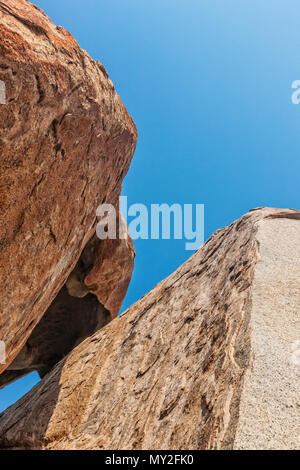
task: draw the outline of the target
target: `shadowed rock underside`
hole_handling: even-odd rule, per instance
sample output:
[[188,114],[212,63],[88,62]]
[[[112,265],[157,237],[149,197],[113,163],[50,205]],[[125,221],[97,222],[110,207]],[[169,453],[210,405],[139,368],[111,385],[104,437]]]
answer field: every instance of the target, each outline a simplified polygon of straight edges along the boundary
[[218,231],[181,267],[118,318],[79,345],[62,361],[30,392],[17,403],[0,415],[0,447],[6,449],[218,449],[243,448],[299,448],[299,367],[291,361],[290,346],[299,336],[300,277],[299,273],[300,211],[261,208],[250,212],[229,226]]
[[[0,283],[1,287],[0,306],[0,339],[6,342],[7,364],[0,366],[0,374],[10,365],[25,345],[31,334],[63,287],[76,265],[85,247],[94,234],[96,227],[96,209],[102,203],[118,204],[123,179],[127,172],[135,149],[137,134],[135,126],[120,99],[103,65],[92,60],[71,35],[60,26],[55,26],[41,10],[25,0],[0,0],[0,80],[5,83],[5,105],[0,105]],[[114,316],[123,295],[115,295]]]

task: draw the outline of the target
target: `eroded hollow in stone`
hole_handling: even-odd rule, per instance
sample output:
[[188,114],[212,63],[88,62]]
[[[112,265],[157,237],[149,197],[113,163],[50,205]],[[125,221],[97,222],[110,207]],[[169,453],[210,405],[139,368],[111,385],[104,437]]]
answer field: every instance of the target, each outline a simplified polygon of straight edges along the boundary
[[12,363],[0,377],[0,388],[36,370],[42,378],[77,345],[111,321],[112,317],[110,312],[101,304],[96,296],[90,292],[84,283],[85,277],[92,267],[101,241],[95,235],[85,248],[76,266],[63,287],[34,330],[21,351]]

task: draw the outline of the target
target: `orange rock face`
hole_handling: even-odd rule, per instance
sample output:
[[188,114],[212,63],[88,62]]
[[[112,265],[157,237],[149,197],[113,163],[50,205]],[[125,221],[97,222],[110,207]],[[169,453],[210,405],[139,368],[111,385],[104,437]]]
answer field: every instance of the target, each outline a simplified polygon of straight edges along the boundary
[[112,318],[115,318],[119,313],[131,279],[134,266],[135,253],[134,246],[128,231],[125,221],[121,217],[121,223],[123,226],[124,233],[127,233],[127,238],[123,239],[109,239],[101,241],[98,247],[93,267],[85,278],[84,282],[90,292],[93,292],[97,297],[99,301],[110,313]]
[[76,347],[32,390],[17,403],[0,415],[0,449],[112,450],[283,449],[300,449],[299,393],[299,367],[297,346],[299,337],[300,273],[300,211],[265,208],[252,211],[230,225],[217,231],[190,259],[122,315]]
[[0,0],[0,80],[5,83],[5,104],[0,104],[0,337],[6,343],[7,365],[0,365],[0,373],[11,363],[21,349],[76,265],[84,248],[95,232],[97,206],[103,202],[116,204],[120,194],[122,181],[127,172],[135,149],[137,134],[135,126],[115,90],[103,66],[98,62],[94,62],[86,52],[81,50],[74,38],[61,27],[56,27],[42,11],[25,0]]
[[84,249],[77,264],[61,290],[31,334],[20,352],[14,360],[0,376],[0,389],[33,371],[37,371],[42,378],[77,345],[103,327],[118,315],[130,282],[134,266],[135,251],[124,220],[121,216],[121,231],[127,236],[113,240],[101,240],[95,235],[89,242]]

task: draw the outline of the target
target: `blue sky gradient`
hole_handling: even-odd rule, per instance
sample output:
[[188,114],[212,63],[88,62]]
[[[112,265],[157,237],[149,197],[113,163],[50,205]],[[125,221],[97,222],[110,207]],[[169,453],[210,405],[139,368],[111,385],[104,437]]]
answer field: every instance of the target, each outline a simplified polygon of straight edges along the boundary
[[[139,140],[131,168],[124,183],[123,194],[128,196],[128,203],[169,203],[205,203],[205,238],[209,237],[214,231],[238,218],[252,208],[262,206],[300,208],[299,189],[300,161],[299,157],[300,129],[300,106],[291,104],[292,82],[300,78],[299,58],[300,44],[300,10],[298,1],[253,0],[246,2],[234,0],[37,0],[37,4],[58,24],[69,30],[94,59],[99,59],[107,69],[116,88],[138,128]],[[185,251],[185,241],[141,240],[135,242],[137,257],[133,279],[123,306],[123,310],[137,300],[191,256],[191,252]],[[37,380],[36,373],[0,391],[0,412],[31,388]]]

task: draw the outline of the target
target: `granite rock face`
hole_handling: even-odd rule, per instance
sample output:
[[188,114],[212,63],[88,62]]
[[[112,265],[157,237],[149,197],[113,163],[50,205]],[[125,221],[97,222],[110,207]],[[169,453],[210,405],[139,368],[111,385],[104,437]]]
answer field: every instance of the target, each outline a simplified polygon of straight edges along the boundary
[[99,240],[96,234],[86,246],[77,264],[62,289],[31,334],[24,347],[7,369],[0,376],[0,389],[31,372],[37,371],[42,378],[78,344],[111,321],[119,312],[130,282],[134,266],[135,250],[125,222],[121,217],[121,232],[127,235],[122,239],[115,239]]
[[185,264],[119,317],[79,345],[65,358],[30,392],[17,403],[0,415],[0,449],[269,449],[300,449],[299,385],[300,361],[295,349],[300,339],[300,211],[261,208],[250,212],[231,225],[216,232]]
[[[104,67],[98,62],[94,62],[86,52],[81,50],[74,38],[60,26],[56,27],[44,13],[26,0],[0,0],[0,80],[1,86],[0,129],[0,339],[6,342],[7,364],[0,366],[0,373],[10,365],[25,345],[34,329],[59,293],[77,264],[85,247],[94,234],[96,226],[96,208],[103,202],[117,205],[123,179],[127,172],[135,149],[137,134],[135,126],[115,90]],[[125,281],[118,299],[114,303],[111,314],[115,317],[127,280]],[[130,246],[128,256],[130,277],[132,250]]]
[[93,266],[83,280],[87,290],[97,296],[100,303],[109,311],[112,318],[117,317],[130,283],[134,267],[135,251],[131,237],[125,221],[121,215],[118,221],[119,232],[123,234],[123,238],[109,239],[103,240],[99,245],[93,262]]

